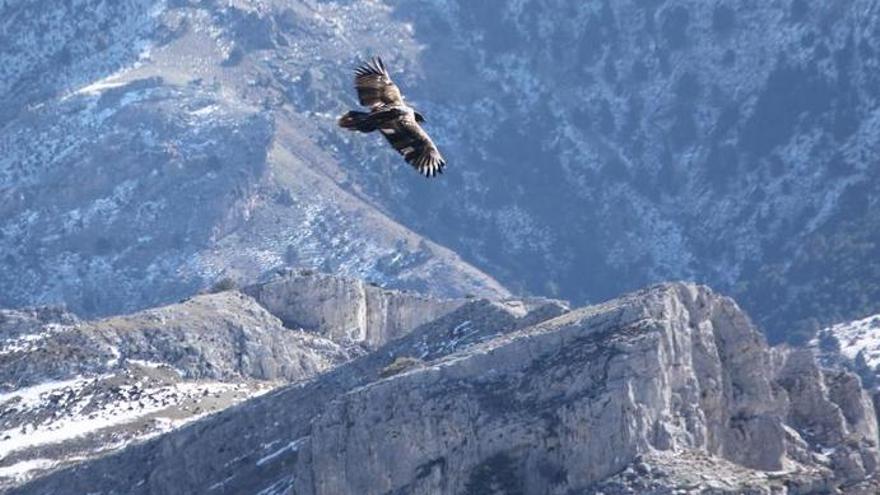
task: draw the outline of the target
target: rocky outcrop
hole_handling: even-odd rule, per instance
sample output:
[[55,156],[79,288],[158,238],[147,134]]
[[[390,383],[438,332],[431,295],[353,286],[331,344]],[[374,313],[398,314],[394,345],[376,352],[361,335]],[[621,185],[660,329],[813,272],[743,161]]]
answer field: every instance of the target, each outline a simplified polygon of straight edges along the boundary
[[273,272],[269,279],[245,289],[257,302],[292,328],[302,328],[337,342],[359,343],[373,349],[402,336],[420,325],[436,319],[464,304],[465,299],[442,299],[415,293],[384,289],[359,279],[337,277],[306,271],[286,269]]
[[[252,490],[256,479],[274,479],[282,475],[287,462],[270,462],[277,458],[282,461],[294,442],[282,439],[295,439],[308,434],[311,419],[344,393],[378,380],[393,362],[402,357],[408,357],[428,363],[433,359],[463,350],[517,329],[526,321],[534,321],[542,314],[559,314],[554,311],[548,311],[548,304],[536,305],[530,313],[523,314],[523,305],[474,300],[439,319],[422,326],[376,351],[322,375],[321,379],[277,391],[270,396],[254,399],[226,412],[221,412],[211,418],[220,422],[206,428],[217,431],[210,435],[198,433],[194,430],[177,439],[163,435],[173,443],[158,445],[153,442],[129,447],[123,454],[105,457],[99,468],[119,473],[132,469],[133,463],[147,462],[143,456],[164,458],[173,451],[203,452],[185,463],[171,462],[158,469],[149,468],[141,473],[157,479],[154,489],[171,493],[206,491],[209,486],[217,485],[214,490],[236,492]],[[149,486],[145,483],[134,488],[138,481],[131,482],[128,474],[119,477],[111,476],[104,487],[106,491],[123,493]],[[68,480],[64,489],[77,491],[89,486],[96,488],[95,480]],[[21,489],[26,493],[43,490],[29,486]],[[203,427],[198,423],[183,430],[195,427],[201,432]],[[54,483],[49,477],[37,483]],[[77,469],[90,469],[91,463]],[[242,472],[241,477],[231,476],[236,472]],[[206,477],[215,479],[206,485]],[[560,308],[554,302],[549,307]],[[160,455],[155,447],[166,453]]]
[[[333,276],[312,271],[285,268],[270,272],[258,283],[244,288],[243,292],[253,297],[259,304],[281,320],[287,327],[300,328],[340,343],[359,344],[373,350],[405,335],[424,324],[437,320],[468,303],[476,301],[474,297],[453,299],[434,297],[414,292],[389,289],[358,279]],[[569,310],[567,302],[548,298],[533,297],[529,298],[509,298],[493,303],[504,307],[506,311],[520,319],[517,325],[526,326],[560,315]]]
[[604,303],[540,319],[501,303],[474,300],[359,359],[297,386],[287,387],[125,451],[35,480],[15,493],[45,493],[62,489],[98,493],[240,492],[244,490],[302,494],[373,493],[590,493],[603,487],[622,493],[642,493],[641,488],[721,493],[802,493],[867,483],[876,468],[877,435],[871,402],[864,400],[854,376],[824,374],[807,355],[785,351],[772,351],[733,301],[699,286],[669,283]]
[[[860,422],[869,423],[871,418],[861,419],[870,412],[863,408],[855,389],[864,387],[876,411],[880,403],[880,341],[877,337],[880,329],[880,315],[873,315],[859,320],[840,323],[821,330],[807,345],[823,367],[830,381],[838,385],[835,393],[835,403],[840,405],[842,412],[850,422]],[[858,472],[857,462],[855,468]]]
[[479,493],[498,485],[531,493],[561,493],[560,486],[579,490],[624,469],[642,453],[656,451],[699,451],[754,470],[779,471],[788,460],[784,402],[774,393],[770,361],[765,342],[731,301],[712,295],[702,288],[681,285],[658,288],[595,308],[579,310],[537,326],[484,343],[421,368],[353,391],[313,421],[310,435],[303,442],[292,478],[308,488],[302,493]]
[[284,379],[293,381],[310,377],[331,366],[349,359],[348,351],[331,341],[301,330],[285,328],[280,321],[249,297],[234,291],[198,296],[181,303],[128,315],[66,325],[52,325],[39,327],[36,332],[4,343],[4,352],[0,353],[0,383],[22,386],[47,379],[62,380],[80,373],[101,374],[123,367],[131,360],[162,363],[175,369],[186,378],[223,380],[242,377],[266,380]]
[[0,324],[0,489],[43,472],[87,459],[172,429],[203,416],[265,392],[281,384],[304,380],[362,354],[361,349],[345,347],[312,333],[284,327],[279,320],[246,295],[233,291],[199,296],[185,302],[128,315],[93,321],[80,321],[68,313],[50,308],[2,312]]
[[[286,383],[301,382],[365,354],[365,350],[407,335],[420,326],[411,338],[384,347],[389,356],[420,362],[406,353],[418,347],[427,358],[551,316],[567,310],[562,302],[542,299],[512,300],[501,303],[472,299],[434,299],[424,295],[383,289],[362,281],[307,272],[275,270],[265,281],[245,289],[259,300],[232,289],[193,297],[172,305],[120,316],[84,321],[58,307],[0,311],[0,439],[0,487],[20,483],[32,477],[174,429],[205,414],[217,412]],[[433,331],[450,320],[457,320],[450,333]]]
[[861,385],[857,376],[849,372],[825,370],[820,369],[813,354],[808,350],[790,351],[776,381],[786,390],[789,403],[788,421],[820,456],[826,456],[831,463],[827,465],[841,476],[850,480],[859,480],[876,471],[879,457],[877,449],[878,435],[876,417],[873,404]]

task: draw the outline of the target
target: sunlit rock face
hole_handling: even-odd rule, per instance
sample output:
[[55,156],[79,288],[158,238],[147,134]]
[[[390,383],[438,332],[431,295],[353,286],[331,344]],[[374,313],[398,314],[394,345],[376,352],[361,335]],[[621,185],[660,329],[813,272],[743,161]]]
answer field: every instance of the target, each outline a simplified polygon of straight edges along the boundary
[[39,476],[11,491],[15,493],[43,493],[67,490],[103,494],[193,492],[239,493],[245,491],[306,494],[605,493],[685,492],[694,493],[830,493],[845,486],[849,493],[870,493],[877,485],[877,425],[874,408],[854,374],[821,370],[810,352],[768,348],[764,338],[732,300],[692,284],[666,284],[572,311],[547,303],[526,313],[506,303],[475,299],[359,358],[332,367],[308,381],[284,387],[112,455]]
[[284,270],[271,275],[267,280],[244,289],[260,304],[293,328],[304,328],[335,341],[361,345],[373,349],[405,335],[414,328],[439,318],[464,304],[466,299],[440,299],[416,293],[387,290],[357,279],[348,279],[307,272]]
[[[361,280],[331,276],[305,271],[280,270],[241,291],[231,288],[198,295],[172,304],[123,315],[94,319],[81,318],[59,307],[42,307],[0,311],[0,491],[165,434],[283,386],[304,383],[381,347],[383,354],[372,364],[386,366],[387,360],[404,351],[415,363],[451,352],[518,327],[529,326],[569,311],[564,302],[547,299],[450,299],[381,288]],[[380,372],[389,375],[394,366]]]
[[[739,2],[529,0],[494,6],[468,1],[340,2],[133,2],[83,2],[53,9],[18,4],[3,6],[4,30],[0,133],[2,303],[9,305],[65,301],[80,313],[109,313],[167,302],[227,275],[247,282],[277,265],[306,266],[449,296],[499,296],[507,288],[582,302],[603,299],[660,279],[693,278],[735,295],[775,340],[809,334],[822,321],[864,316],[879,309],[877,232],[878,66],[878,11],[870,0],[830,4],[799,0],[745,5]],[[356,61],[372,54],[382,55],[450,162],[449,174],[430,182],[411,172],[379,137],[340,133],[334,117],[355,105],[349,73]]]

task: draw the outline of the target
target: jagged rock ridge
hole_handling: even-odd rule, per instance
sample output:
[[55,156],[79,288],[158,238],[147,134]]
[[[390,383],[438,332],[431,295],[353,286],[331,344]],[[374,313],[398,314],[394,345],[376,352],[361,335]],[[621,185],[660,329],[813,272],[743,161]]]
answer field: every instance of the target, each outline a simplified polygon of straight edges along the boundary
[[877,425],[873,407],[853,375],[823,373],[810,354],[770,348],[733,301],[699,286],[672,283],[571,312],[551,303],[533,310],[533,319],[500,303],[472,301],[373,352],[297,386],[285,387],[125,451],[35,480],[13,493],[34,493],[62,489],[107,493],[169,493],[175,491],[226,493],[266,489],[266,493],[480,493],[492,489],[502,493],[561,493],[615,490],[620,493],[681,489],[719,493],[807,493],[840,488],[863,489],[877,467]]
[[[376,288],[357,280],[290,272],[281,279],[245,288],[271,302],[270,296],[297,294],[287,311],[275,314],[251,297],[235,290],[197,296],[181,303],[128,315],[85,322],[60,309],[0,310],[0,486],[19,483],[42,472],[80,462],[173,429],[284,384],[303,381],[363,354],[374,345],[371,339],[387,341],[460,306],[466,301],[444,300]],[[369,335],[352,332],[351,321],[343,315],[359,314],[371,327]],[[299,326],[278,318],[290,315],[290,308],[298,309]],[[370,297],[360,300],[349,296],[366,291]],[[334,319],[330,308],[338,309]],[[319,299],[323,305],[310,305]]]

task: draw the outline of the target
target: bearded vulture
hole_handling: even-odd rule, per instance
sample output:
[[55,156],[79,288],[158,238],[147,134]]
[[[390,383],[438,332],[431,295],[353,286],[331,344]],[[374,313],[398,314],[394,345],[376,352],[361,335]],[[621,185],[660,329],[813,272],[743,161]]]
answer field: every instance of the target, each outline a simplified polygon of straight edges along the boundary
[[446,162],[428,135],[419,124],[426,120],[420,113],[406,103],[399,89],[392,80],[380,57],[376,57],[355,69],[355,87],[361,105],[370,108],[369,112],[349,111],[338,120],[338,124],[345,129],[367,133],[377,130],[382,133],[392,146],[420,173],[426,177],[433,177],[442,172]]

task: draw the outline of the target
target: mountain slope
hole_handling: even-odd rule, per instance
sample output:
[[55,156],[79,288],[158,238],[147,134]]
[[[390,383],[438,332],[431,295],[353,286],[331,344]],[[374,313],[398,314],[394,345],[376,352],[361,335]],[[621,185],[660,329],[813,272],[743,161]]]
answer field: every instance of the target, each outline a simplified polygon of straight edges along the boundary
[[[225,276],[249,280],[280,263],[308,266],[448,295],[504,295],[504,289],[470,262],[519,292],[556,295],[580,302],[602,299],[661,279],[686,278],[708,283],[737,296],[774,340],[804,340],[822,323],[859,317],[880,311],[877,168],[880,13],[872,0],[815,5],[799,0],[756,5],[734,2],[529,0],[492,7],[469,1],[409,0],[402,2],[158,1],[103,2],[80,0],[50,11],[31,1],[3,4],[3,52],[0,178],[2,301],[7,305],[65,300],[78,312],[104,314],[167,302]],[[349,71],[360,58],[383,54],[402,89],[428,118],[427,126],[451,162],[443,180],[427,182],[410,172],[380,138],[339,132],[333,120],[354,104]],[[426,239],[450,246],[464,261]],[[83,188],[72,177],[89,179]]]
[[[807,333],[819,323],[864,316],[878,310],[878,167],[880,101],[877,80],[880,10],[874,1],[825,4],[799,0],[758,4],[722,1],[611,1],[527,0],[497,8],[471,2],[409,2],[398,9],[399,18],[413,23],[416,39],[424,43],[416,97],[423,97],[453,150],[451,162],[466,164],[456,188],[466,189],[467,207],[456,207],[454,221],[422,217],[408,205],[409,193],[381,194],[407,220],[486,268],[510,286],[561,295],[576,301],[608,297],[656,280],[693,278],[734,294],[776,341],[797,331]],[[441,189],[431,196],[444,212],[460,200]]]
[[245,288],[258,299],[233,290],[197,296],[175,304],[127,315],[87,321],[53,308],[0,311],[0,488],[12,486],[45,472],[88,460],[142,441],[286,384],[301,382],[364,354],[366,350],[401,336],[464,305],[466,300],[448,300],[375,288],[361,281],[322,275],[284,272],[267,282]]
[[[458,256],[400,225],[348,182],[315,129],[319,122],[330,122],[330,117],[294,108],[295,82],[275,75],[275,71],[302,70],[303,62],[294,58],[301,50],[287,42],[300,29],[315,30],[327,24],[304,7],[268,12],[260,4],[216,5],[210,2],[195,6],[157,1],[113,3],[86,0],[55,9],[43,9],[33,3],[3,4],[4,64],[0,145],[5,151],[0,161],[0,223],[3,291],[0,300],[6,307],[61,301],[80,314],[93,315],[122,312],[171,301],[227,276],[248,283],[270,268],[285,264],[307,266],[402,287],[458,296],[469,294],[502,297],[508,292],[494,280],[461,260]],[[336,7],[343,16],[353,8]],[[278,23],[288,23],[282,36]]]
[[[288,329],[250,298],[234,292],[199,296],[188,302],[131,315],[92,322],[40,324],[14,336],[5,333],[0,349],[1,382],[6,390],[0,396],[0,486],[20,482],[45,470],[74,464],[179,427],[198,418],[268,391],[280,384],[306,379],[348,360],[360,353],[309,333]],[[3,318],[15,318],[18,314],[8,311]]]

